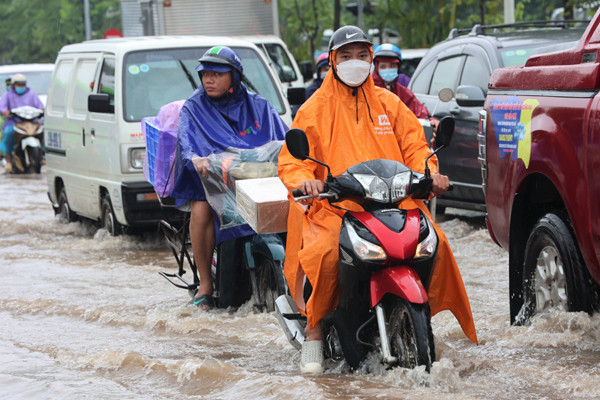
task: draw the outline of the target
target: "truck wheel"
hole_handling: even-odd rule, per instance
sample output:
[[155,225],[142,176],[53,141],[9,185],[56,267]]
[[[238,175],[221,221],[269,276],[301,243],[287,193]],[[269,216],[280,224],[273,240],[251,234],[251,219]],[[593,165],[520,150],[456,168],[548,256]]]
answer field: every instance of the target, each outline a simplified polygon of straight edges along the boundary
[[64,224],[68,224],[68,223],[76,221],[76,216],[74,212],[72,212],[68,203],[66,192],[66,190],[63,185],[59,193],[58,199],[59,221]]
[[255,305],[257,305],[263,310],[267,312],[271,312],[275,310],[275,300],[281,295],[286,293],[286,289],[285,280],[283,272],[283,262],[279,260],[276,261],[267,257],[261,257],[259,260],[256,271],[257,289],[259,293],[254,295]]
[[393,298],[385,307],[388,317],[388,335],[390,340],[391,354],[398,359],[398,366],[411,369],[423,364],[428,372],[431,366],[435,359],[435,353],[430,322],[425,305],[416,304],[410,303],[403,299],[397,298]]
[[111,236],[118,236],[121,232],[122,228],[120,223],[118,222],[114,213],[109,195],[105,194],[102,198],[101,204],[102,216],[101,223],[101,227],[105,229],[109,232]]
[[[537,222],[530,234],[526,245],[523,270],[523,305],[515,320],[516,324],[520,325],[527,324],[534,315],[548,310],[585,311],[591,313],[594,307],[596,290],[582,258],[572,230],[566,220],[554,213],[548,213]],[[520,295],[517,293],[511,293],[511,296]]]

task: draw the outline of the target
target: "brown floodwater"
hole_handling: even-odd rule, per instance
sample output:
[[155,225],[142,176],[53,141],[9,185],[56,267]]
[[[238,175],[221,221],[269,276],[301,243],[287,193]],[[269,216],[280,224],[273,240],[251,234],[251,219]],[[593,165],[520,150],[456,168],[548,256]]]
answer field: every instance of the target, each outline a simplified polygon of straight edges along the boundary
[[420,368],[409,370],[398,368],[387,371],[373,366],[374,373],[349,373],[345,364],[328,364],[325,375],[308,377],[299,373],[299,353],[288,343],[273,314],[255,314],[248,305],[234,312],[220,311],[203,312],[187,304],[188,294],[159,276],[159,271],[175,271],[176,263],[160,234],[153,232],[140,236],[111,237],[90,223],[58,224],[48,199],[44,173],[39,176],[0,175],[0,399],[311,399],[592,399],[600,394],[600,317],[579,313],[556,312],[537,317],[529,327],[514,327],[509,324],[507,253],[491,242],[481,214],[451,210],[439,221],[451,243],[469,295],[480,342],[478,346],[467,340],[451,313],[443,312],[432,318],[438,360],[429,374]]

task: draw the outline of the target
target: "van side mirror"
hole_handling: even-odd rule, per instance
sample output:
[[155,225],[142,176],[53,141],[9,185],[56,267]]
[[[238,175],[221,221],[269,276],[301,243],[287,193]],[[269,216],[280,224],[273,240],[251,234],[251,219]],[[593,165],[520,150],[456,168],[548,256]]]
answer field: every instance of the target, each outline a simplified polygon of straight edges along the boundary
[[305,82],[311,80],[313,77],[313,72],[314,74],[312,62],[308,61],[302,61],[300,64],[301,72]]
[[100,93],[98,94],[90,94],[88,97],[88,111],[92,112],[103,113],[114,114],[114,104],[111,104],[111,95],[107,93]]
[[477,86],[467,85],[462,85],[457,88],[455,98],[458,105],[462,107],[480,107],[484,104],[486,96],[482,88]]
[[287,96],[288,102],[290,106],[299,105],[305,102],[306,90],[304,87],[288,87],[287,90]]

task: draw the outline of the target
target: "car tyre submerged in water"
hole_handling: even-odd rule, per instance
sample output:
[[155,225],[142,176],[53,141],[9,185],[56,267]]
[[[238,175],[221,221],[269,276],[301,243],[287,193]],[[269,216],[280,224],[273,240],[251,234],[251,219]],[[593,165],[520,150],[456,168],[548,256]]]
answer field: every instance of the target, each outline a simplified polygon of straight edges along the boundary
[[430,371],[431,365],[435,359],[435,350],[433,341],[433,337],[426,304],[416,304],[410,303],[403,299],[397,298],[392,298],[385,306],[388,316],[388,335],[390,339],[391,354],[398,359],[397,366],[412,369],[420,365],[424,365],[427,371]]
[[101,223],[101,227],[107,230],[111,236],[117,236],[122,232],[121,224],[117,220],[113,210],[111,201],[109,196],[105,194],[102,198],[101,205],[102,216]]
[[[523,269],[523,305],[515,320],[515,324],[520,325],[528,324],[534,315],[548,310],[581,311],[592,312],[597,304],[597,290],[584,263],[567,218],[561,218],[560,213],[548,213],[539,220],[530,233],[526,246]],[[512,297],[522,293],[511,293]]]

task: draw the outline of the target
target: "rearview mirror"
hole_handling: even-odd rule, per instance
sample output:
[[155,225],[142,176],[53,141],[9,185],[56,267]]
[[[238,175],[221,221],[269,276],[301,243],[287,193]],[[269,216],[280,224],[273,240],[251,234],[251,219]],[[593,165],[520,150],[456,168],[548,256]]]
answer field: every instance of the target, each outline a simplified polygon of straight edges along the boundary
[[112,103],[110,95],[106,93],[101,93],[99,94],[90,94],[88,97],[88,111],[93,112],[114,114],[114,104],[110,104]]
[[288,102],[291,106],[298,105],[302,104],[305,100],[306,94],[306,89],[303,87],[288,87],[287,90],[287,96]]
[[481,87],[468,85],[464,85],[457,88],[456,99],[457,104],[462,107],[480,107],[484,105],[486,95]]
[[311,62],[309,61],[302,61],[300,65],[302,75],[305,81],[305,82],[311,80],[313,77],[313,66]]
[[295,158],[301,160],[305,160],[309,155],[309,147],[308,140],[304,131],[298,128],[294,128],[287,131],[285,139],[286,145],[291,155]]
[[435,149],[440,149],[449,145],[454,132],[455,124],[454,118],[450,116],[444,116],[440,121],[436,132],[435,145]]

